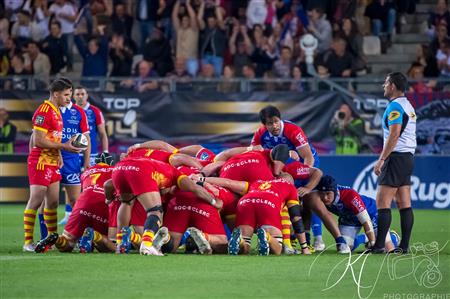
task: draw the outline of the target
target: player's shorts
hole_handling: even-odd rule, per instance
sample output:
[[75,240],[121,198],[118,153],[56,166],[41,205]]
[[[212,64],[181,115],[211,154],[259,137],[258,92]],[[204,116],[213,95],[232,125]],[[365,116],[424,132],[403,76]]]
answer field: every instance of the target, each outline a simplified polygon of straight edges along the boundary
[[[91,153],[90,155],[89,162],[89,166],[92,166],[96,164],[95,161],[96,156],[97,158],[98,153]],[[83,166],[84,166],[84,158],[83,154],[80,154],[79,157],[80,161],[80,165]]]
[[159,192],[159,188],[155,180],[153,180],[151,175],[154,170],[150,165],[143,165],[137,161],[124,160],[123,162],[119,162],[115,167],[112,174],[112,179],[114,187],[118,194],[123,194],[130,193],[136,196],[144,193],[151,192]]
[[[131,214],[130,225],[137,226],[144,226],[147,216],[145,211],[143,207],[137,199],[134,203]],[[109,204],[108,209],[109,214],[108,225],[110,227],[116,228],[117,226],[117,217],[119,208],[121,204],[121,202],[117,200],[116,200]]]
[[[362,226],[357,226],[339,225],[339,229],[341,233],[347,244],[351,247],[353,247],[354,243],[354,241],[361,230]],[[392,241],[391,240],[390,232],[389,230],[386,236],[386,242]],[[376,237],[377,234],[377,227],[374,226],[374,231]],[[364,230],[362,230],[363,232],[364,234]]]
[[414,164],[414,155],[410,153],[406,153],[392,152],[385,161],[385,162],[381,170],[381,174],[378,178],[378,185],[385,185],[393,187],[399,187],[409,185],[411,185],[411,176],[413,172]]
[[61,173],[62,177],[61,184],[68,185],[80,185],[81,183],[80,179],[81,173],[81,165],[80,160],[78,156],[74,156],[76,157],[67,158],[63,158],[64,165],[61,169]]
[[84,200],[80,201],[81,196],[76,203],[67,223],[64,229],[68,233],[76,238],[81,238],[86,227],[91,227],[103,235],[108,235],[108,206],[102,201],[98,201]]
[[170,232],[184,233],[188,227],[195,227],[208,234],[219,235],[226,235],[218,210],[210,204],[206,203],[192,195],[186,198],[182,197],[175,198],[170,201],[165,216],[164,214],[163,225],[167,227]]
[[58,166],[46,165],[38,164],[37,161],[28,160],[28,169],[29,185],[39,185],[47,187],[53,183],[61,180],[60,170]]
[[272,226],[279,229],[281,232],[281,216],[280,211],[275,204],[270,201],[270,200],[255,196],[245,196],[239,200],[237,207],[236,214],[236,226],[245,225],[251,226],[255,229],[264,226]]

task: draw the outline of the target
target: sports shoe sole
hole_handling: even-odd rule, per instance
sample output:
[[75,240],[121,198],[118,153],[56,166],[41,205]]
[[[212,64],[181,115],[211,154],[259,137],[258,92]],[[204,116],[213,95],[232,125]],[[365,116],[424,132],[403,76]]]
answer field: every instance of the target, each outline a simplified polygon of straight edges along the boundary
[[58,234],[57,233],[53,233],[49,235],[44,239],[42,240],[37,243],[34,251],[37,253],[44,253],[53,246],[57,242],[58,238]]
[[93,241],[94,233],[93,229],[88,227],[84,230],[83,235],[80,240],[79,245],[79,249],[80,253],[88,253],[92,252],[93,246]]
[[267,234],[265,230],[261,228],[258,228],[257,233],[257,238],[258,244],[257,246],[258,250],[258,254],[262,256],[266,256],[269,255],[270,249],[269,244],[267,240]]
[[155,248],[159,251],[164,244],[169,240],[169,233],[167,227],[161,227],[158,231],[154,238],[152,245]]
[[238,255],[240,250],[241,234],[241,230],[238,228],[237,228],[233,230],[231,237],[229,241],[228,247],[228,251],[229,255]]
[[187,229],[190,233],[190,237],[191,236],[198,247],[201,254],[212,254],[212,249],[209,243],[206,239],[201,231],[196,228],[192,227],[191,227]]

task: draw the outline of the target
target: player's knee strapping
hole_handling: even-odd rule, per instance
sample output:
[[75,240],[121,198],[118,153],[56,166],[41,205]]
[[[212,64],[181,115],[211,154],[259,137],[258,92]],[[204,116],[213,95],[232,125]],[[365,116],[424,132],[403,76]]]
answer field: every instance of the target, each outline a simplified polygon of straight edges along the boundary
[[144,228],[146,231],[149,230],[155,233],[157,232],[161,224],[161,220],[159,215],[157,214],[162,214],[163,210],[161,205],[157,205],[157,206],[151,208],[146,211],[148,215],[144,225]]
[[294,205],[289,208],[289,213],[293,228],[295,233],[298,234],[305,232],[305,229],[302,218],[301,219],[301,214],[299,205]]

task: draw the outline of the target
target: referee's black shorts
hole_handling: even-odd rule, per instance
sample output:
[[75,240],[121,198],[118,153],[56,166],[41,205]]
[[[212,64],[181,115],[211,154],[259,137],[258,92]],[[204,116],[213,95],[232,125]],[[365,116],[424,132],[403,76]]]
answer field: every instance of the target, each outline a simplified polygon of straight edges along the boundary
[[385,185],[393,187],[399,187],[407,185],[411,185],[411,176],[413,171],[414,165],[414,154],[409,153],[392,152],[385,161],[385,162],[382,168],[380,176],[378,178],[378,185]]

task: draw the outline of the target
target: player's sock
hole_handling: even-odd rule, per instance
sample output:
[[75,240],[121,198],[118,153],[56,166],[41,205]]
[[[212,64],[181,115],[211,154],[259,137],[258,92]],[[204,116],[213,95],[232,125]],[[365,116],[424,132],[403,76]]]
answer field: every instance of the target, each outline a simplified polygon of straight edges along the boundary
[[169,241],[162,245],[161,250],[162,253],[170,253],[173,251],[174,243],[173,245],[173,240],[174,239],[170,238],[170,234],[169,237]]
[[153,242],[154,236],[154,232],[149,230],[145,230],[143,235],[142,238],[142,244],[143,242],[146,246],[151,247]]
[[291,239],[291,224],[290,217],[288,211],[287,206],[284,206],[281,212],[282,226],[282,230],[283,244],[288,247],[291,248],[292,248]]
[[37,211],[32,209],[26,209],[24,212],[24,235],[25,245],[33,243],[33,239],[35,220]]
[[130,239],[131,243],[135,246],[139,246],[142,241],[142,237],[141,235],[137,233],[133,230],[131,233]]
[[56,248],[60,251],[62,252],[67,251],[70,246],[68,240],[63,236],[59,236],[55,244]]
[[401,232],[402,233],[399,247],[404,251],[402,252],[407,252],[409,245],[410,238],[414,221],[414,217],[412,208],[410,207],[408,208],[400,209],[399,212],[400,212]]
[[122,242],[122,237],[123,235],[121,231],[119,229],[116,235],[116,244],[121,244]]
[[320,218],[314,213],[312,213],[311,220],[311,226],[313,234],[315,237],[320,236],[322,236],[322,222]]
[[377,220],[378,224],[377,235],[376,241],[374,247],[379,249],[385,247],[385,241],[387,233],[391,224],[391,210],[389,209],[378,209],[378,216]]
[[309,231],[305,231],[305,235],[307,244],[310,245],[311,243],[311,236]]
[[93,242],[96,243],[100,242],[103,238],[103,235],[100,233],[94,230],[94,233]]
[[354,241],[354,244],[352,250],[353,251],[360,245],[366,243],[366,235],[364,234],[361,234],[357,235]]
[[44,208],[44,220],[47,227],[48,235],[57,231],[57,209],[50,209]]
[[66,222],[70,216],[72,212],[72,206],[70,204],[66,204],[65,207],[65,214],[64,218],[66,219]]
[[41,240],[46,238],[48,234],[47,227],[44,220],[44,215],[40,213],[38,213],[39,224],[41,237]]

